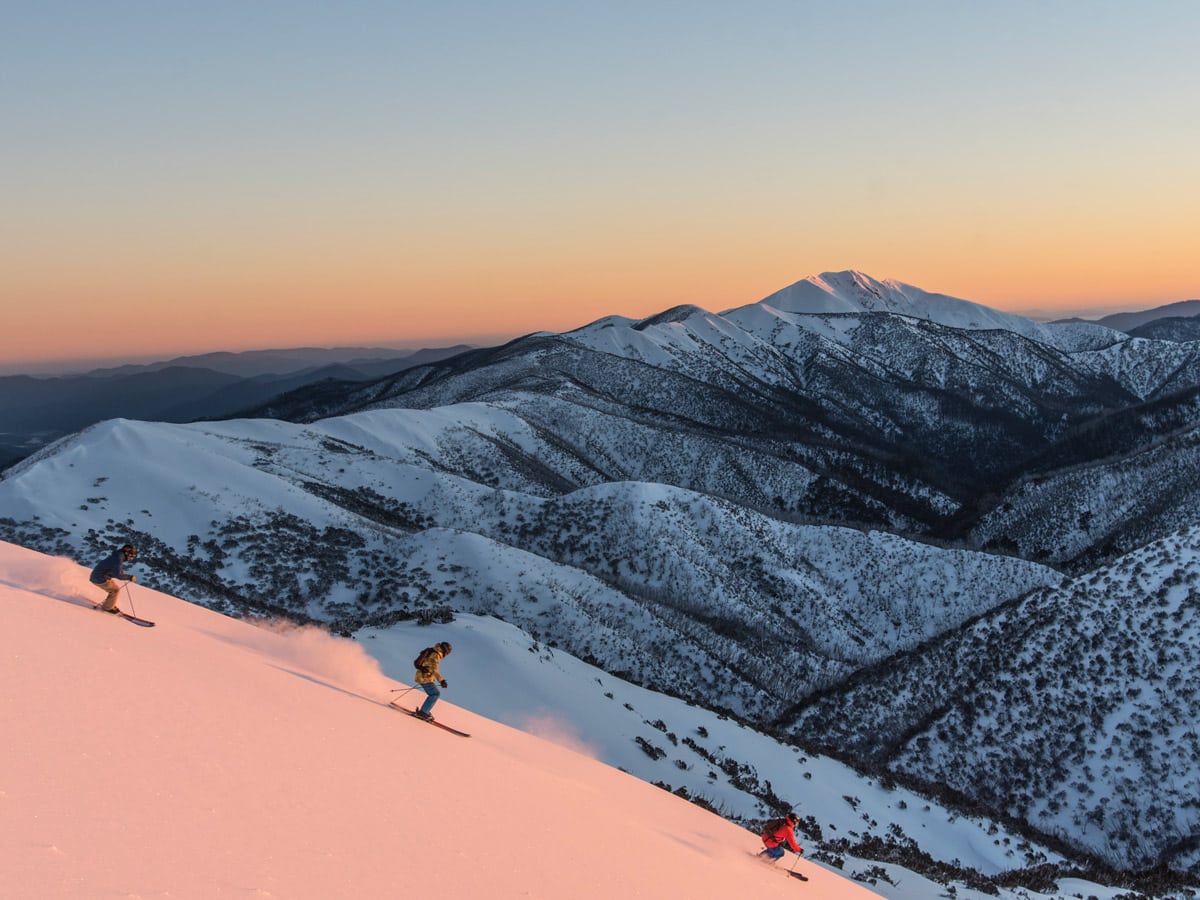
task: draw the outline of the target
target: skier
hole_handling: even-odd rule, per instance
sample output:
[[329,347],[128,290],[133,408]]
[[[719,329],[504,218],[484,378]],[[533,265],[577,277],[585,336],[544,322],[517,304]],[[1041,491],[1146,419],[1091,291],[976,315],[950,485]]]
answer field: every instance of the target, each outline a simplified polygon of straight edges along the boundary
[[799,822],[798,816],[790,811],[783,820],[768,822],[762,836],[764,849],[757,855],[767,861],[776,862],[785,855],[785,845],[798,854],[802,854],[803,850],[798,844],[795,837],[794,828]]
[[432,721],[431,710],[440,696],[439,684],[443,689],[448,687],[448,682],[440,675],[439,662],[451,653],[452,647],[449,642],[441,642],[423,652],[419,658],[421,665],[416,672],[415,681],[428,695],[421,707],[414,713],[417,717]]
[[116,614],[120,612],[116,605],[119,593],[127,581],[136,581],[136,576],[127,575],[124,568],[126,563],[133,563],[137,556],[136,548],[130,544],[125,544],[96,565],[91,574],[89,581],[106,591],[106,598],[98,608],[102,611]]

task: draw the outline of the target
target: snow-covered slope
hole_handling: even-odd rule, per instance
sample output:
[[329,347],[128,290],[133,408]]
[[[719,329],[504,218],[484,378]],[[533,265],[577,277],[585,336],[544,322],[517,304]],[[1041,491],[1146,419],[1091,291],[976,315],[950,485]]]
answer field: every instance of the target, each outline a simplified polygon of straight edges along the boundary
[[[446,703],[438,714],[474,733],[467,741],[403,716],[384,705],[395,686],[357,646],[314,631],[271,632],[147,590],[137,590],[137,611],[159,620],[150,630],[93,612],[77,595],[85,569],[5,545],[0,548],[0,622],[7,636],[0,677],[6,741],[0,776],[0,891],[6,897],[42,900],[117,897],[277,897],[292,900],[397,896],[595,898],[732,894],[749,889],[761,896],[794,897],[796,883],[750,857],[757,837],[714,814],[581,755]],[[827,897],[868,897],[868,890],[810,863],[799,863],[813,887]]]
[[[845,678],[856,669],[919,643],[1060,576],[1044,566],[996,555],[940,548],[878,532],[786,522],[701,493],[645,482],[610,482],[547,498],[527,493],[519,474],[502,488],[481,483],[485,467],[506,465],[494,442],[504,440],[510,454],[550,461],[556,449],[507,410],[476,404],[430,411],[380,410],[304,425],[264,420],[179,425],[111,420],[0,480],[0,505],[18,520],[37,524],[11,528],[29,545],[40,545],[46,531],[60,534],[82,562],[113,542],[136,541],[150,582],[224,609],[286,612],[346,627],[452,611],[497,615],[527,632],[641,682],[768,722],[799,697]],[[778,666],[794,673],[786,680],[774,676]]]
[[[369,630],[350,642],[316,629],[241,622],[135,585],[122,602],[158,623],[146,630],[90,610],[85,567],[0,543],[0,625],[8,636],[0,664],[0,712],[11,731],[0,775],[0,884],[4,897],[85,900],[113,896],[168,897],[190,900],[243,896],[320,900],[430,894],[451,897],[611,898],[617,896],[793,896],[801,886],[748,855],[760,846],[754,833],[610,766],[658,767],[675,785],[704,783],[702,794],[733,811],[754,803],[741,786],[767,779],[825,837],[801,836],[811,859],[797,861],[809,895],[845,899],[872,895],[843,875],[855,874],[894,900],[932,898],[953,882],[958,897],[974,900],[997,893],[948,879],[940,884],[891,863],[871,863],[835,849],[883,833],[918,835],[943,858],[990,873],[1054,858],[1006,833],[958,817],[901,789],[884,788],[829,760],[803,756],[729,720],[623,683],[491,619],[466,618],[452,625]],[[419,647],[444,638],[456,646],[442,670],[451,683],[437,717],[473,733],[464,741],[387,708],[389,698],[412,699],[400,674]],[[1058,890],[1035,896],[1118,896],[1119,890],[1062,877]],[[651,759],[637,739],[668,748],[662,760]],[[543,737],[511,729],[496,720],[509,720]]]
[[1124,868],[1195,867],[1200,858],[1195,837],[1200,831],[1196,800],[1200,793],[1200,738],[1194,726],[1200,710],[1200,525],[1161,539],[1066,584],[1035,592],[912,654],[900,656],[846,688],[802,706],[791,720],[796,733],[828,746],[851,750],[893,771],[950,787],[992,809],[1012,814]]
[[1001,497],[982,503],[979,516],[971,528],[971,545],[1013,552],[1027,559],[1039,559],[1081,574],[1170,533],[1200,522],[1200,400],[1200,390],[1192,388],[1076,428],[1034,460]]

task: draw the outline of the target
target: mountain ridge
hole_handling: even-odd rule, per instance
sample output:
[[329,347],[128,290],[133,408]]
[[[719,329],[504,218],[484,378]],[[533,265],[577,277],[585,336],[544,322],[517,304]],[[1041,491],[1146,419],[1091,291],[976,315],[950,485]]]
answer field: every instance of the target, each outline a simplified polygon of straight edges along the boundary
[[177,358],[161,362],[91,370],[87,372],[60,376],[0,375],[0,469],[6,468],[48,443],[103,419],[122,417],[176,422],[233,416],[291,390],[325,380],[368,381],[410,365],[417,365],[465,351],[465,346],[414,351],[378,350],[382,356],[363,356],[376,351],[369,348],[299,348],[291,350],[224,352]]
[[[257,410],[259,418],[178,425],[112,420],[32,457],[0,478],[0,534],[19,543],[87,557],[114,541],[136,539],[162,585],[231,613],[284,615],[346,631],[467,614],[496,616],[623,677],[765,725],[816,697],[849,697],[856,674],[964,636],[988,617],[1054,594],[1066,579],[1120,571],[1142,548],[1200,520],[1194,475],[1200,422],[1200,346],[1132,337],[1102,327],[964,328],[894,311],[792,313],[756,304],[722,316],[684,305],[641,320],[607,317],[563,335],[539,333],[363,383],[327,382],[292,392]],[[918,755],[903,774],[964,793],[955,778],[982,778],[994,737],[972,732],[981,749],[953,773]],[[1056,825],[1038,804],[1012,802],[1020,761],[978,802],[1043,830]],[[1085,819],[1104,834],[1077,846],[1136,868],[1154,861],[1119,835],[1119,822]],[[1200,861],[1160,843],[1154,852],[1171,864],[1195,870]],[[1166,791],[1156,801],[1188,821],[1186,793]],[[920,666],[900,666],[908,679],[895,693],[920,697]],[[1059,809],[1081,809],[1087,792],[1071,787]],[[1040,786],[1057,770],[1031,751]],[[794,676],[780,685],[767,661],[777,658]],[[1070,605],[1050,604],[1048,616],[1069,621]],[[1190,555],[1182,564],[1185,580],[1200,566]]]

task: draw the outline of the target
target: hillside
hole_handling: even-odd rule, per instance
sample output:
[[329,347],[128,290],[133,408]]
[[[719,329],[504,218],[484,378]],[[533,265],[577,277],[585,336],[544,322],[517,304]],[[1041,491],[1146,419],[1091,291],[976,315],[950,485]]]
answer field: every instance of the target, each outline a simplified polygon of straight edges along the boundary
[[[365,385],[329,385],[284,396],[259,409],[259,414],[305,422],[377,408],[433,409],[468,402],[487,402],[514,411],[554,449],[529,461],[551,476],[542,490],[560,492],[604,480],[656,481],[720,496],[776,515],[818,522],[836,522],[1011,551],[1032,534],[1055,535],[1062,524],[1030,516],[1009,526],[992,512],[1011,502],[1029,478],[1111,463],[1110,445],[1090,439],[1123,421],[1121,453],[1147,450],[1169,420],[1175,429],[1200,426],[1191,398],[1200,382],[1200,344],[1138,339],[1089,323],[1036,323],[914,288],[875,282],[858,273],[826,273],[786,303],[771,298],[717,315],[683,306],[640,321],[609,317],[563,335],[536,335]],[[1182,494],[1165,507],[1128,479],[1118,484],[1120,503],[1150,536],[1174,530],[1195,502]],[[1133,544],[1072,527],[1073,554],[1052,558],[1104,563]],[[1089,512],[1088,504],[1057,493],[1040,516]],[[1186,454],[1162,462],[1177,469],[1189,466]]]
[[1194,868],[1200,858],[1198,813],[1200,738],[1193,725],[1200,713],[1200,526],[1155,541],[1110,565],[1007,605],[913,653],[903,654],[856,678],[854,684],[801,705],[788,716],[788,730],[818,745],[849,751],[883,769],[947,787],[998,813],[1011,814],[1123,868]]
[[325,381],[364,381],[390,374],[407,367],[439,360],[468,349],[461,347],[408,351],[373,348],[316,348],[207,354],[142,365],[129,365],[58,376],[0,375],[0,471],[57,439],[103,420],[118,417],[172,422],[227,417],[259,405],[280,394]]
[[1111,314],[1100,319],[1098,324],[1128,332],[1143,328],[1156,321],[1164,319],[1194,319],[1200,315],[1200,300],[1193,299],[1175,302],[1149,310]]
[[[448,618],[454,613],[492,614],[617,674],[767,722],[799,698],[1033,589],[1061,579],[1052,568],[996,555],[940,548],[882,533],[782,521],[706,494],[645,482],[614,482],[547,497],[512,459],[547,458],[556,450],[510,412],[475,404],[429,412],[377,411],[304,426],[264,421],[179,425],[117,421],[105,423],[12,472],[0,485],[10,535],[33,547],[60,539],[66,549],[82,538],[83,558],[100,555],[109,544],[135,540],[151,583],[228,611],[285,614],[347,630],[413,618]],[[482,484],[489,470],[504,478],[504,487]]]
[[[5,722],[20,723],[20,740],[7,748],[0,841],[5,896],[47,899],[116,896],[167,896],[203,900],[226,895],[323,899],[433,893],[448,896],[607,898],[642,893],[664,896],[752,890],[765,897],[794,897],[794,883],[749,857],[758,839],[717,816],[593,760],[446,704],[441,712],[475,733],[466,741],[402,716],[383,705],[393,685],[357,646],[312,633],[266,631],[148,591],[139,591],[140,607],[160,620],[153,631],[94,613],[61,589],[48,596],[17,585],[84,577],[85,571],[3,547],[0,615],[11,638],[2,673]],[[866,898],[870,892],[815,865],[801,863],[823,897]]]
[[[1145,564],[1150,582],[1191,584],[1200,562],[1183,544],[1160,551],[1158,543],[1200,525],[1195,436],[1200,425],[1200,346],[1136,338],[1095,325],[1018,322],[961,300],[836,272],[779,297],[717,315],[685,305],[639,321],[610,317],[564,335],[539,334],[366,383],[323,383],[272,402],[272,417],[179,425],[111,419],[45,448],[0,477],[0,537],[88,564],[127,539],[140,545],[143,583],[231,614],[319,623],[344,636],[496,617],[548,652],[565,652],[615,677],[803,743],[814,741],[887,779],[910,780],[1033,837],[1138,872],[1161,861],[1193,870],[1191,796],[1195,762],[1190,756],[1168,782],[1144,787],[1146,837],[1129,837],[1126,817],[1096,813],[1087,789],[1095,763],[1078,778],[1055,757],[1020,751],[1025,745],[1057,746],[1052,703],[1013,695],[1028,732],[956,729],[938,719],[994,670],[1003,681],[1059,684],[1072,658],[989,638],[988,625],[1021,608],[1045,634],[1077,634],[1077,604],[1048,601],[1095,579],[1093,609],[1123,597],[1103,576]],[[929,726],[939,753],[888,754]],[[1151,740],[1156,773],[1180,740],[1168,727]],[[796,718],[831,702],[845,712],[807,728]],[[1106,740],[1114,720],[1072,723],[1094,742]],[[755,802],[770,805],[771,793],[756,776]]]
[[[122,601],[158,623],[147,630],[92,612],[86,602],[86,568],[0,543],[0,620],[10,638],[0,668],[4,720],[19,724],[21,740],[10,744],[1,782],[6,814],[0,823],[0,865],[6,896],[74,899],[122,895],[206,899],[227,894],[307,898],[392,896],[395,892],[500,897],[714,896],[740,890],[767,897],[795,895],[798,885],[748,856],[759,845],[755,834],[599,761],[616,756],[706,784],[711,800],[745,805],[744,785],[767,773],[825,839],[801,838],[812,858],[797,862],[812,896],[843,898],[874,896],[837,871],[874,883],[890,899],[919,900],[952,889],[962,899],[1031,895],[985,884],[980,875],[1057,858],[987,823],[962,818],[901,789],[876,784],[827,759],[805,757],[726,719],[623,683],[489,619],[469,619],[451,626],[397,626],[344,641],[317,629],[237,621],[136,585]],[[443,668],[452,685],[437,710],[439,718],[473,732],[467,741],[406,718],[383,705],[407,687],[387,670],[434,639],[451,639],[456,647]],[[900,835],[918,835],[939,857],[976,867],[977,889],[955,880],[935,882],[890,862],[866,862],[843,849],[871,835]],[[1041,896],[1117,898],[1123,891],[1064,876]],[[676,766],[699,753],[739,760],[736,766],[712,762]],[[669,747],[665,760],[652,759],[633,737]],[[516,718],[540,739],[496,722]],[[364,652],[364,645],[381,645],[382,666]]]

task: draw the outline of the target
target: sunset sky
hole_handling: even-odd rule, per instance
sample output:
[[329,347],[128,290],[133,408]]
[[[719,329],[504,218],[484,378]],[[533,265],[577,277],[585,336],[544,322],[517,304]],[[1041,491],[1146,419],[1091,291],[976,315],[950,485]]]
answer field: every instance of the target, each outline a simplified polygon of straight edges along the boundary
[[884,0],[604,0],[457,0],[410,2],[0,0],[0,365],[29,369],[50,360],[163,357],[195,352],[309,345],[429,346],[460,342],[493,343],[534,330],[566,331],[607,314],[644,316],[686,301],[716,311],[756,300],[809,274],[851,268],[1015,312],[1045,314],[1135,308],[1200,297],[1200,4],[1191,0],[943,2]]

